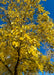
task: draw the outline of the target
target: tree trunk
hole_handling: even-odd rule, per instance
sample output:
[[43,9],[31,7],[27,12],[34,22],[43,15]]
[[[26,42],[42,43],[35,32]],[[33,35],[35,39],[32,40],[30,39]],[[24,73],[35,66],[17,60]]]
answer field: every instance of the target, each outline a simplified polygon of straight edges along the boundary
[[24,72],[24,75],[27,75],[27,72]]
[[20,54],[20,49],[19,47],[17,53],[18,51],[18,57],[15,67],[14,71],[14,75],[18,75],[17,72],[17,68],[19,64],[20,58],[19,60]]

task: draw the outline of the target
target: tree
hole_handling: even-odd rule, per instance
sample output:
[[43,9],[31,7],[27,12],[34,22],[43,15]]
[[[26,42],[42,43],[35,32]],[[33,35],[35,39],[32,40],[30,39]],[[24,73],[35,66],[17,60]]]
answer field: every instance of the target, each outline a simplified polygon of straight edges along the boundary
[[[44,9],[40,3],[41,0],[0,0],[0,17],[3,22],[6,22],[0,26],[3,28],[0,28],[0,75],[3,75],[1,74],[5,73],[5,75],[21,75],[23,71],[26,75],[26,72],[38,72],[40,70],[41,72],[46,71],[46,72],[48,71],[53,73],[53,64],[50,63],[50,58],[46,56],[42,55],[43,54],[39,52],[38,49],[39,47],[40,49],[41,44],[40,42],[49,44],[50,45],[46,47],[50,49],[49,47],[52,46],[52,50],[54,47],[54,24],[48,15],[49,13],[49,12],[44,10]],[[36,24],[33,23],[34,19],[33,15],[36,14],[37,19],[35,19]]]

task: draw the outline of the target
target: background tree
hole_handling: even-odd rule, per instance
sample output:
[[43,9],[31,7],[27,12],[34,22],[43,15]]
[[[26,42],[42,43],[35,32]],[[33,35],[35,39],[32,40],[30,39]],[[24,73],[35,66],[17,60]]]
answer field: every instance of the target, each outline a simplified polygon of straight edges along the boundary
[[[40,42],[49,44],[50,45],[46,47],[48,48],[52,46],[52,50],[54,47],[54,24],[48,15],[50,13],[47,11],[45,11],[43,7],[41,7],[43,6],[39,4],[41,0],[0,0],[0,17],[3,22],[4,22],[6,23],[1,25],[2,28],[0,30],[0,74],[3,75],[1,74],[5,73],[5,75],[21,75],[23,71],[26,75],[26,72],[38,72],[40,70],[41,72],[46,71],[46,72],[48,71],[53,73],[53,66],[54,68],[53,64],[50,63],[50,58],[43,55],[38,50],[39,47],[40,49],[41,44]],[[35,19],[36,24],[33,23],[34,19],[33,15],[36,14],[36,18],[38,19]]]

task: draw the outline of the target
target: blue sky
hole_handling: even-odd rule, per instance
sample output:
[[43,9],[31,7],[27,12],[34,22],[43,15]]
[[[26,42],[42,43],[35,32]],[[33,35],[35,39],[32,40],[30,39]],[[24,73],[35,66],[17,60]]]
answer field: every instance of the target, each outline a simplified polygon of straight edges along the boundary
[[[50,12],[49,16],[54,20],[54,0],[48,0],[45,2],[46,1],[41,1],[41,4],[44,4],[41,6],[43,6],[45,10]],[[43,55],[45,53],[45,49],[44,52],[42,47],[41,47]],[[44,46],[44,45],[43,44],[43,46]]]
[[[49,16],[54,20],[54,0],[47,0],[46,2],[43,1],[40,3],[44,5],[41,5],[45,8],[44,9],[50,12]],[[43,54],[45,55],[46,52],[45,51],[43,48],[44,47],[39,48],[41,49]],[[47,73],[47,75],[54,75],[54,73],[52,74]],[[52,58],[51,61],[54,61]],[[45,75],[46,75],[45,71],[44,74]],[[39,74],[42,75],[42,73]],[[43,44],[43,46],[44,46],[44,45]]]
[[[49,15],[54,21],[54,0],[48,0],[45,2],[46,1],[41,1],[41,2],[43,5],[44,9],[50,12],[50,15]],[[0,26],[2,23],[0,19],[0,21]]]
[[40,2],[44,4],[43,5],[44,9],[50,12],[50,15],[49,15],[54,21],[54,0],[47,0],[46,2],[44,1]]

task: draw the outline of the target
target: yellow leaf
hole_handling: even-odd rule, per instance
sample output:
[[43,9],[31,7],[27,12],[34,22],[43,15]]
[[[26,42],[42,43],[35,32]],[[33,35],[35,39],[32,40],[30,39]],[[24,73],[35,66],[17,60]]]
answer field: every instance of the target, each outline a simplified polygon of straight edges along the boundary
[[19,43],[14,41],[13,40],[12,45],[14,45],[16,47],[20,46],[19,45]]
[[20,40],[23,40],[25,38],[21,37],[20,36]]
[[20,2],[20,0],[17,0],[17,2]]

